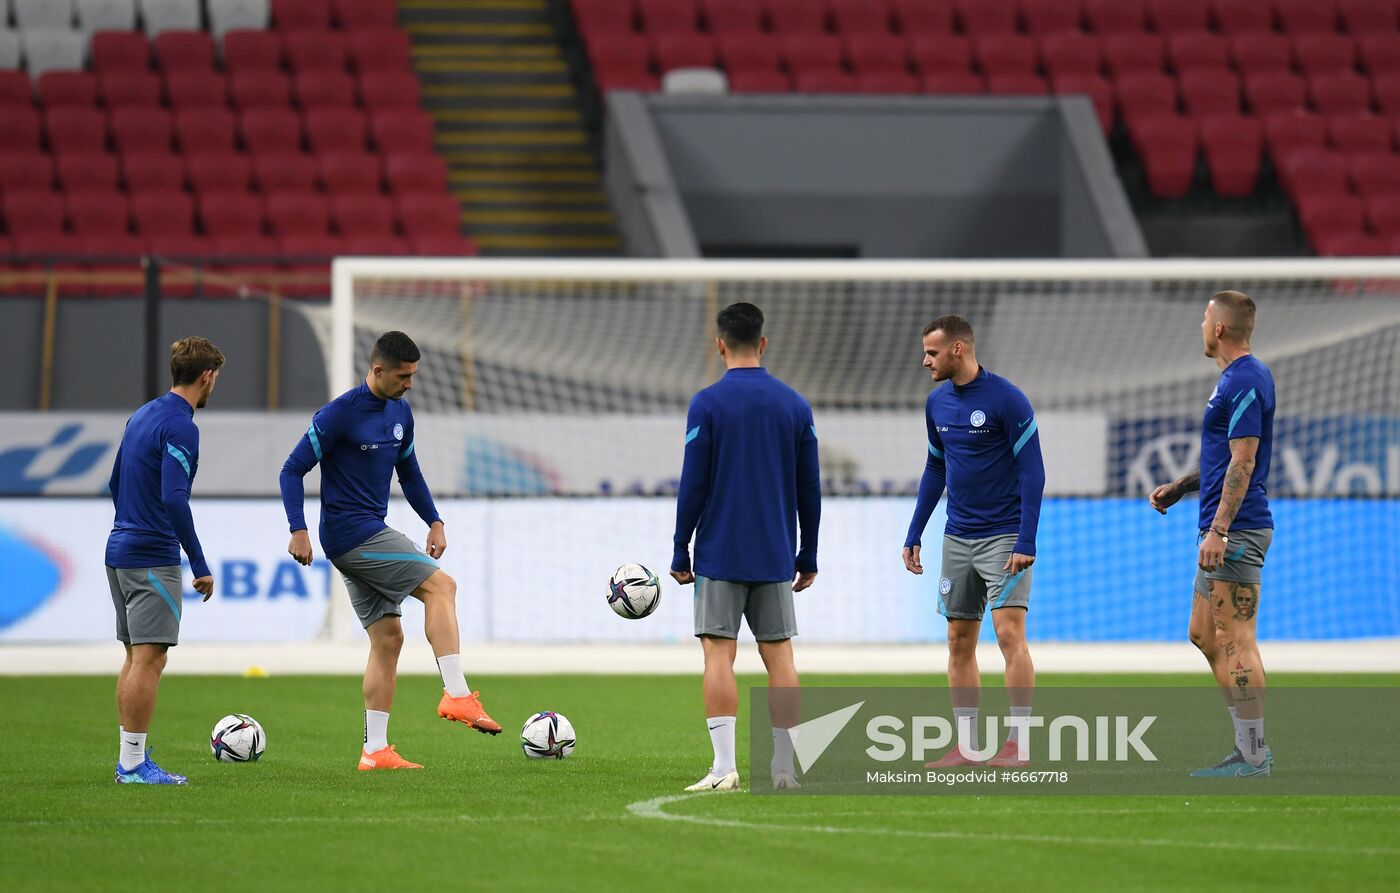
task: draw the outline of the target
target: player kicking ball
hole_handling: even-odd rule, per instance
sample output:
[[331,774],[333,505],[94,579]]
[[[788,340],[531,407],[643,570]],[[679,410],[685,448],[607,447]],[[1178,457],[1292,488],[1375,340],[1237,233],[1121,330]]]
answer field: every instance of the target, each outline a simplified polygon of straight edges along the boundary
[[1235,747],[1227,757],[1214,766],[1192,771],[1194,777],[1261,777],[1270,775],[1274,756],[1264,740],[1263,719],[1265,675],[1255,633],[1264,560],[1272,541],[1274,525],[1265,489],[1271,462],[1275,392],[1271,371],[1249,352],[1257,307],[1250,297],[1238,291],[1221,291],[1210,298],[1202,324],[1204,352],[1223,371],[1203,414],[1199,470],[1155,489],[1148,500],[1162,514],[1189,492],[1200,490],[1198,556],[1189,637],[1208,660],[1232,718]]
[[[1030,716],[1035,674],[1025,634],[1038,522],[1045,478],[1035,415],[1026,396],[1013,383],[982,368],[976,359],[973,327],[961,316],[947,315],[934,320],[923,329],[924,365],[934,382],[949,382],[932,392],[926,401],[927,460],[902,554],[907,571],[922,575],[921,536],[946,486],[948,502],[937,610],[947,619],[948,671],[959,745],[928,766],[935,769],[977,763],[980,680],[976,651],[984,611],[989,606],[1003,659],[1012,717]],[[1028,765],[1018,746],[1019,727],[1014,725],[1008,738],[988,763],[1002,768]]]
[[[415,456],[413,415],[406,399],[422,355],[408,335],[394,330],[381,336],[374,346],[366,382],[321,408],[284,465],[279,482],[292,537],[287,552],[302,565],[311,564],[312,550],[304,514],[304,475],[319,462],[322,472],[320,539],[324,552],[344,578],[355,612],[370,638],[370,653],[364,679],[364,741],[359,770],[423,768],[401,757],[387,739],[389,713],[396,686],[397,665],[404,638],[400,619],[402,601],[411,594],[425,605],[425,633],[436,656],[444,689],[437,715],[492,735],[502,731],[467,684],[461,667],[455,581],[437,565],[446,547],[444,527]],[[407,536],[385,525],[391,480],[396,471],[405,498],[429,528],[425,555]]]
[[189,503],[193,481],[198,468],[199,432],[193,420],[194,411],[206,406],[225,360],[221,350],[205,339],[191,336],[175,343],[171,349],[172,390],[140,407],[127,422],[108,485],[115,509],[114,524],[106,544],[105,565],[116,613],[117,638],[124,643],[126,654],[116,689],[120,728],[120,753],[114,781],[119,784],[185,785],[186,776],[165,771],[149,757],[147,738],[168,649],[178,644],[183,590],[179,555],[182,547],[192,568],[194,590],[207,602],[214,592],[214,581],[197,536]]

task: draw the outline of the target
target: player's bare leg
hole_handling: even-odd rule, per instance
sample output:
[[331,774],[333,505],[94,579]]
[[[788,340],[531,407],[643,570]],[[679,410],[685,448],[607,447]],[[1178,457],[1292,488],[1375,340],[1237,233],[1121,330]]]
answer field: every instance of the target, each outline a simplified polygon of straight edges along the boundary
[[800,682],[795,666],[791,639],[777,641],[761,641],[757,643],[760,656],[768,672],[770,721],[772,725],[774,750],[770,768],[773,788],[798,788],[793,762],[794,752],[793,729],[800,723]]
[[[1005,662],[1005,681],[1012,716],[1029,716],[1031,712],[1035,679],[1034,665],[1026,639],[1027,609],[1014,606],[991,611],[999,647]],[[1029,759],[1018,750],[1019,732],[1014,725],[1005,743],[997,754],[989,761],[992,766],[1019,767],[1028,765]]]
[[737,640],[708,636],[700,636],[704,656],[703,701],[715,759],[707,776],[685,789],[690,792],[739,790],[739,780],[735,763],[735,727],[737,719],[738,693],[733,667],[737,649]]
[[[1216,640],[1213,613],[1210,599],[1199,592],[1193,592],[1193,606],[1188,629],[1188,634],[1191,641],[1204,656],[1213,674],[1217,675],[1218,681],[1217,664],[1218,644]],[[1234,702],[1228,686],[1221,686],[1221,691],[1227,708],[1233,721],[1235,715]]]
[[1230,697],[1236,713],[1237,745],[1245,759],[1253,766],[1263,765],[1268,755],[1263,732],[1263,715],[1266,684],[1265,672],[1256,637],[1256,618],[1260,594],[1260,584],[1229,581],[1211,581],[1210,604],[1217,647],[1215,673],[1217,681]]
[[981,620],[949,619],[947,625],[948,659],[947,664],[948,680],[958,734],[958,746],[936,761],[926,764],[930,768],[944,768],[971,764],[978,761],[969,756],[977,747],[977,724],[980,699],[980,675],[976,653],[977,642],[980,634]]
[[365,707],[365,741],[358,767],[361,771],[392,769],[423,768],[397,755],[395,747],[387,743],[388,720],[396,688],[397,667],[404,640],[401,622],[398,616],[387,615],[372,623],[366,630],[370,640],[370,650],[363,682],[363,695]]
[[445,691],[437,708],[439,716],[494,736],[501,732],[501,726],[485,712],[478,693],[470,691],[461,668],[460,637],[456,608],[457,586],[453,577],[438,569],[411,594],[424,604],[424,627],[426,636],[437,660]]
[[120,723],[124,731],[147,734],[154,712],[160,679],[167,660],[167,646],[162,644],[138,644],[126,646],[127,655],[119,677],[116,696]]

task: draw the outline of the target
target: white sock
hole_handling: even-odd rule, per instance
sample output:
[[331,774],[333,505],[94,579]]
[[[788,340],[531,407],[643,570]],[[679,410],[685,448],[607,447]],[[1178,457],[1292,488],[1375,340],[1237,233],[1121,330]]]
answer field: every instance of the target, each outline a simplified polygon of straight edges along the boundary
[[794,739],[797,732],[793,729],[773,728],[773,755],[770,765],[770,772],[771,776],[784,775],[795,775],[794,766]]
[[1254,766],[1258,766],[1265,760],[1266,751],[1263,729],[1264,718],[1249,719],[1236,717],[1235,721],[1237,746],[1247,762]]
[[736,717],[732,716],[708,717],[707,723],[714,753],[714,760],[710,773],[721,778],[736,771],[735,742]]
[[1228,706],[1227,708],[1230,715],[1232,726],[1235,731],[1235,747],[1243,752],[1241,745],[1241,740],[1239,732],[1237,707],[1233,706]]
[[970,756],[978,747],[978,723],[979,707],[954,707],[954,713],[958,739],[958,747],[964,756]]
[[141,733],[129,732],[119,725],[120,735],[120,751],[119,760],[121,768],[125,771],[131,771],[145,761],[146,757],[145,752],[148,733]]
[[387,730],[390,713],[381,711],[365,710],[365,725],[364,752],[368,754],[374,753],[387,747]]
[[462,671],[460,653],[438,657],[437,662],[444,688],[450,697],[464,697],[471,693]]
[[[1013,717],[1030,717],[1032,710],[1031,706],[1011,706],[1009,714]],[[1008,742],[1014,744],[1019,742],[1020,727],[1012,723],[1008,736]]]

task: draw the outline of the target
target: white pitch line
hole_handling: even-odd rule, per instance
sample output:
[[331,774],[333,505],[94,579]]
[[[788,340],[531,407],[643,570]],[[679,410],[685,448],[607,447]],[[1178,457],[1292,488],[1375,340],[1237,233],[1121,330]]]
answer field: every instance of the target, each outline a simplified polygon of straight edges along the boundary
[[1289,852],[1349,855],[1400,856],[1400,848],[1350,847],[1323,847],[1304,845],[1257,843],[1246,844],[1217,841],[1132,837],[1108,838],[1086,836],[1011,834],[995,832],[932,831],[882,828],[862,828],[813,825],[780,824],[701,816],[677,815],[664,811],[666,805],[699,797],[724,796],[715,794],[700,793],[662,796],[628,805],[628,812],[639,818],[682,822],[713,827],[741,828],[764,831],[803,831],[830,834],[860,834],[928,839],[954,839],[1115,847],[1131,846]]

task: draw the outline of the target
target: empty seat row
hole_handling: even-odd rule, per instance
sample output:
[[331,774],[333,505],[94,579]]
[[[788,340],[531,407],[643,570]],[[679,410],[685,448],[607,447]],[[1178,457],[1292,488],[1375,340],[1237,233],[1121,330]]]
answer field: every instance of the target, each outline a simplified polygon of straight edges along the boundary
[[397,5],[393,0],[229,0],[8,0],[19,29],[44,28],[76,28],[90,32],[105,29],[135,29],[139,18],[148,33],[155,34],[172,28],[197,29],[203,27],[207,15],[208,29],[218,34],[238,28],[267,28],[270,22],[278,28],[329,28],[334,25],[347,30],[396,26]]

